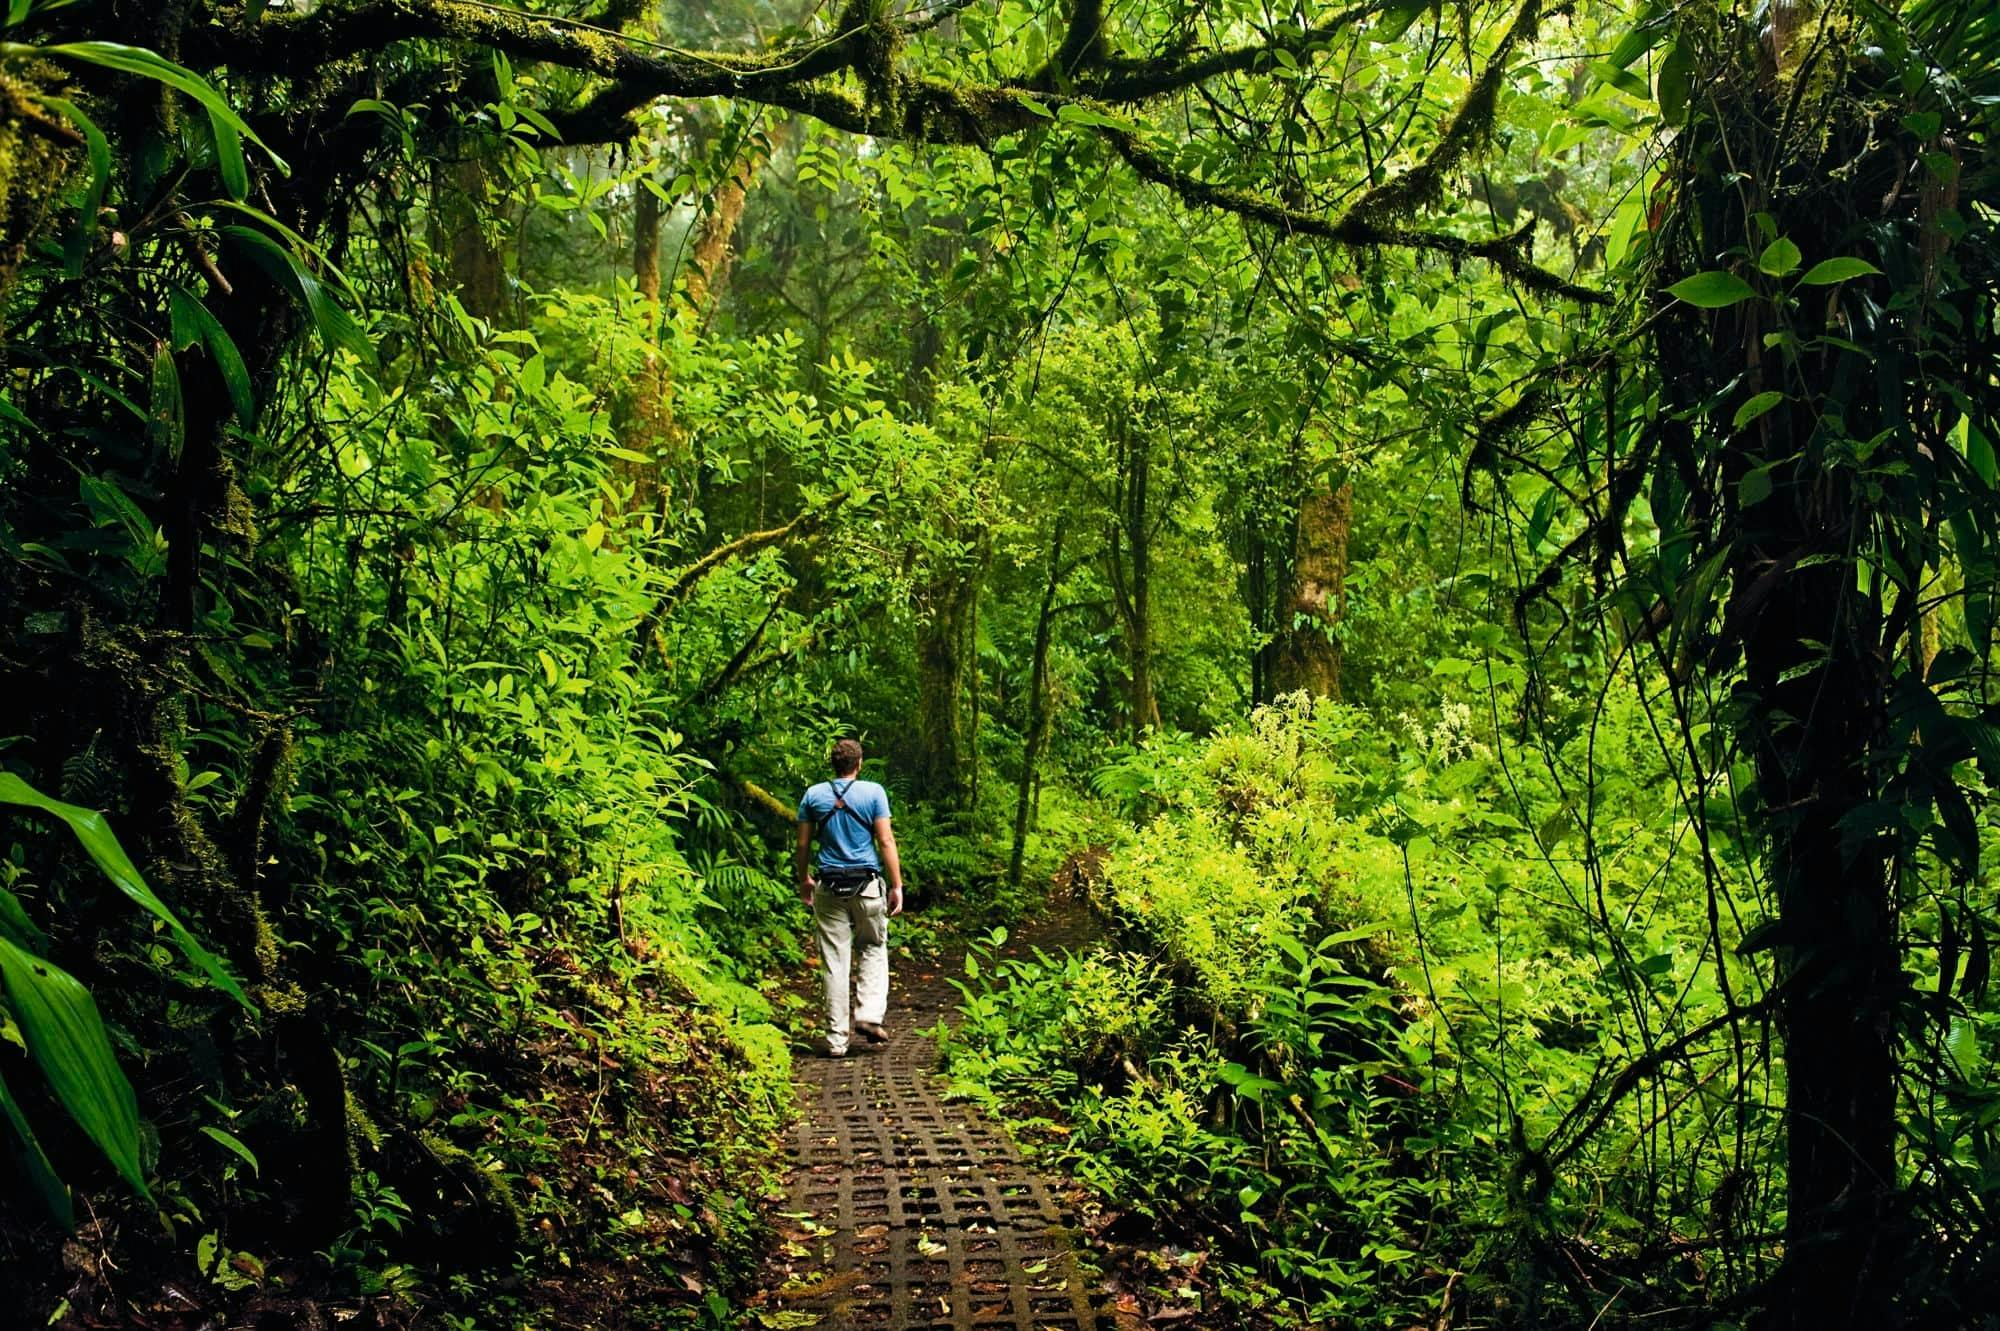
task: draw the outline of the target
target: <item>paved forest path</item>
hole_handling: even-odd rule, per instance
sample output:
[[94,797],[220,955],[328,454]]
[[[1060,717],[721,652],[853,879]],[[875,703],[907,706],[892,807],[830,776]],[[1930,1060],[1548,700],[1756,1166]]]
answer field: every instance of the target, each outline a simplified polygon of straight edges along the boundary
[[[800,1054],[794,1067],[803,1106],[790,1143],[793,1167],[782,1254],[764,1304],[768,1325],[839,1331],[886,1328],[902,1331],[1107,1331],[1118,1325],[1078,1267],[1063,1182],[1027,1165],[1001,1125],[974,1105],[944,1100],[934,1041],[918,1033],[955,1013],[960,957],[947,956],[927,965],[895,959],[887,1046],[869,1047],[859,1041],[845,1059]],[[1078,945],[1090,936],[1089,922],[1076,908],[1053,908],[1053,913],[1008,942],[1003,955]]]

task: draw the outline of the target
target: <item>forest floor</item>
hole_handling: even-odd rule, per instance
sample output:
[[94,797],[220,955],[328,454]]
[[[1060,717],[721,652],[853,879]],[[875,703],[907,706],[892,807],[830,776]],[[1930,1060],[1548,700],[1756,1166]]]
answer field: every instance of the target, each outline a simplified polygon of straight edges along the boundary
[[[1188,1312],[1144,1315],[1140,1283],[1127,1275],[1141,1249],[1150,1264],[1186,1267],[1200,1262],[1155,1240],[1115,1249],[1094,1240],[1112,1221],[1078,1183],[1030,1164],[1003,1124],[974,1105],[948,1098],[929,1030],[951,1016],[958,996],[948,978],[959,971],[962,956],[949,954],[930,964],[901,963],[892,978],[889,1043],[835,1058],[801,1052],[795,1066],[802,1107],[790,1144],[792,1173],[778,1253],[754,1318],[766,1326],[851,1331],[880,1327],[911,1331],[1117,1331],[1187,1318]],[[1082,909],[1060,903],[1009,939],[1001,956],[1084,945],[1095,932]]]

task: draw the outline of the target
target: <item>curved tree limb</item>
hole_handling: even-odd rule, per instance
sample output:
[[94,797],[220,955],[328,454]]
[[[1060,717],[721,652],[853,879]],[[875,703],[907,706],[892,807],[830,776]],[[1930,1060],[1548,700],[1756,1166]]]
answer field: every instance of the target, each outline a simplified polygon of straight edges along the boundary
[[1381,221],[1355,207],[1336,219],[1304,211],[1255,193],[1206,181],[1174,166],[1126,132],[1105,131],[1117,149],[1139,175],[1167,188],[1187,202],[1231,212],[1288,234],[1314,236],[1348,246],[1402,248],[1437,252],[1456,259],[1483,259],[1527,288],[1593,305],[1610,304],[1608,293],[1574,283],[1533,263],[1527,255],[1532,243],[1532,222],[1514,233],[1475,240],[1443,232],[1425,231]]
[[[845,132],[941,145],[989,147],[999,138],[1045,126],[1068,104],[1084,109],[1147,103],[1220,77],[1271,68],[1282,51],[1298,63],[1314,61],[1332,37],[1380,9],[1379,0],[1367,0],[1318,25],[1256,44],[1175,52],[1146,60],[1110,54],[1099,4],[1078,0],[1056,63],[1019,81],[967,82],[909,73],[898,56],[898,44],[926,21],[890,19],[862,4],[849,4],[831,36],[757,52],[709,52],[641,41],[577,22],[469,0],[359,0],[289,16],[267,14],[258,22],[218,14],[188,39],[221,64],[296,76],[414,39],[470,44],[596,76],[606,82],[579,105],[549,115],[566,143],[606,142],[630,136],[635,113],[658,99],[718,96],[753,101],[810,116]],[[1483,137],[1513,52],[1537,32],[1544,0],[1526,0],[1428,158],[1368,191],[1336,219],[1293,208],[1261,194],[1205,181],[1178,167],[1099,111],[1084,127],[1106,139],[1142,177],[1167,187],[1186,202],[1222,209],[1290,234],[1315,236],[1349,246],[1406,248],[1486,261],[1529,289],[1597,305],[1609,298],[1532,263],[1530,229],[1478,240],[1410,227],[1394,220],[1437,197],[1447,176]]]
[[789,539],[814,534],[829,521],[851,495],[843,491],[818,508],[804,511],[780,527],[749,532],[710,551],[683,571],[657,603],[638,623],[633,651],[635,658],[641,656],[656,631],[704,578],[728,562],[782,543]]

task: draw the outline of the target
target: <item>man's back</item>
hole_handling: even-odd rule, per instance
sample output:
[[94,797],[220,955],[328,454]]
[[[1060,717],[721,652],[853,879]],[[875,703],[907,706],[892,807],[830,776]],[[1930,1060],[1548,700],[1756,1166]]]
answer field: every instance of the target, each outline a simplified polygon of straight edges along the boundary
[[[875,845],[873,829],[877,819],[891,816],[887,793],[877,782],[845,778],[816,784],[805,792],[798,810],[799,821],[818,827],[818,865],[825,870],[881,869]],[[845,807],[836,809],[836,800]]]

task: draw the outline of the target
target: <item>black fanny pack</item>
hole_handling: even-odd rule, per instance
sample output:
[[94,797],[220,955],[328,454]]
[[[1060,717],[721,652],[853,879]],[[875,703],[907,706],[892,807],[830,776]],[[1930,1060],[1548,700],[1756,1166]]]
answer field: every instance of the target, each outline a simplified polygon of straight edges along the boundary
[[850,897],[858,895],[877,877],[877,871],[870,869],[837,869],[823,871],[819,880],[820,884],[832,891],[837,897]]

